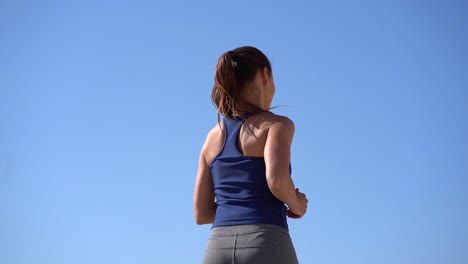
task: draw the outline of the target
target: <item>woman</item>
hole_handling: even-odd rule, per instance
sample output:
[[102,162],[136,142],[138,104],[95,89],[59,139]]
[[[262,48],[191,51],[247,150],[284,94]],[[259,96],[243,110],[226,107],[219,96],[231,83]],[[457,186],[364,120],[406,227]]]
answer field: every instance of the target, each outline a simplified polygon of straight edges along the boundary
[[223,54],[217,62],[211,99],[218,110],[218,122],[208,134],[200,155],[194,195],[194,216],[197,224],[213,224],[210,238],[203,259],[204,264],[281,263],[299,263],[288,231],[287,218],[301,218],[306,212],[308,200],[305,195],[296,189],[290,175],[290,149],[294,132],[294,123],[287,117],[276,115],[269,111],[275,90],[270,62],[261,51],[253,47],[240,47]]

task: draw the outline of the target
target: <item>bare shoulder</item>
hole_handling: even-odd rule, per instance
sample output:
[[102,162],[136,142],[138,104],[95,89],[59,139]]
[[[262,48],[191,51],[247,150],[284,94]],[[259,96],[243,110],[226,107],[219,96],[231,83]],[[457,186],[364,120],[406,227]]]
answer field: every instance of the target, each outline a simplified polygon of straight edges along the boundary
[[285,116],[275,114],[271,112],[267,111],[259,114],[258,113],[257,121],[261,122],[263,127],[267,129],[269,129],[272,127],[281,127],[284,129],[291,129],[293,132],[295,128],[294,122],[289,118]]
[[208,133],[206,139],[206,141],[210,141],[218,139],[220,137],[222,137],[223,133],[224,126],[223,125],[222,121],[220,121],[220,123],[215,125],[215,126],[211,128],[211,129]]
[[220,150],[222,146],[224,137],[224,134],[222,130],[223,126],[221,121],[221,126],[220,124],[216,124],[207,134],[202,150],[203,156],[205,157],[205,161],[209,164],[211,161],[217,154]]

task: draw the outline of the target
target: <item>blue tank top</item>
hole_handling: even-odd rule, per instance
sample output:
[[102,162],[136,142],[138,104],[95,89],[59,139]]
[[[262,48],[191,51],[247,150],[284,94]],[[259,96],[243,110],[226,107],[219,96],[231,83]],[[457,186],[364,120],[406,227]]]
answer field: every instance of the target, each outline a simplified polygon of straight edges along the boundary
[[214,222],[212,227],[251,224],[273,224],[288,229],[285,204],[274,196],[269,189],[266,179],[265,162],[263,157],[255,157],[243,155],[238,149],[238,137],[241,127],[245,120],[241,118],[234,119],[233,121],[223,118],[222,121],[224,125],[225,139],[222,149],[210,165],[210,169],[214,186],[217,206]]

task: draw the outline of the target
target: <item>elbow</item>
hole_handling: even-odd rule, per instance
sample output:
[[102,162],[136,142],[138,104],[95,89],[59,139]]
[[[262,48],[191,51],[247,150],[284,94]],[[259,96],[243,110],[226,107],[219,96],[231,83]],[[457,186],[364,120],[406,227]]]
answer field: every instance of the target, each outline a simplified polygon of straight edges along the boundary
[[195,222],[197,225],[201,225],[203,224],[203,220],[200,215],[200,214],[195,211],[194,214],[194,218]]
[[203,218],[201,217],[199,213],[195,211],[194,214],[194,218],[195,222],[197,225],[201,225],[204,224]]
[[276,193],[280,191],[283,184],[282,183],[277,177],[275,178],[271,177],[273,178],[268,179],[267,183],[269,188],[272,193]]
[[204,219],[196,218],[195,221],[197,225],[201,225],[208,224],[208,223],[209,222]]
[[281,191],[288,182],[291,181],[289,170],[286,168],[271,168],[273,169],[267,171],[266,174],[266,178],[268,186],[272,192],[279,191]]
[[213,222],[206,218],[200,217],[195,216],[195,221],[197,225],[200,225],[209,224]]
[[201,213],[196,210],[195,210],[194,214],[194,218],[197,225],[200,225],[213,223],[213,218],[215,217],[209,217],[205,214]]

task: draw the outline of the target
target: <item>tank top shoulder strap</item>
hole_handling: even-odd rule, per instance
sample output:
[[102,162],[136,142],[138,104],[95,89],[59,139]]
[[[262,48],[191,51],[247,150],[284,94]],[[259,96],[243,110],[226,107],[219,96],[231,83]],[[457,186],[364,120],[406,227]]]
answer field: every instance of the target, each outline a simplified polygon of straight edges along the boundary
[[222,151],[219,156],[239,156],[240,154],[237,148],[238,144],[238,136],[241,128],[245,120],[242,118],[229,119],[227,118],[222,118],[222,123],[223,121],[225,135],[224,144]]

